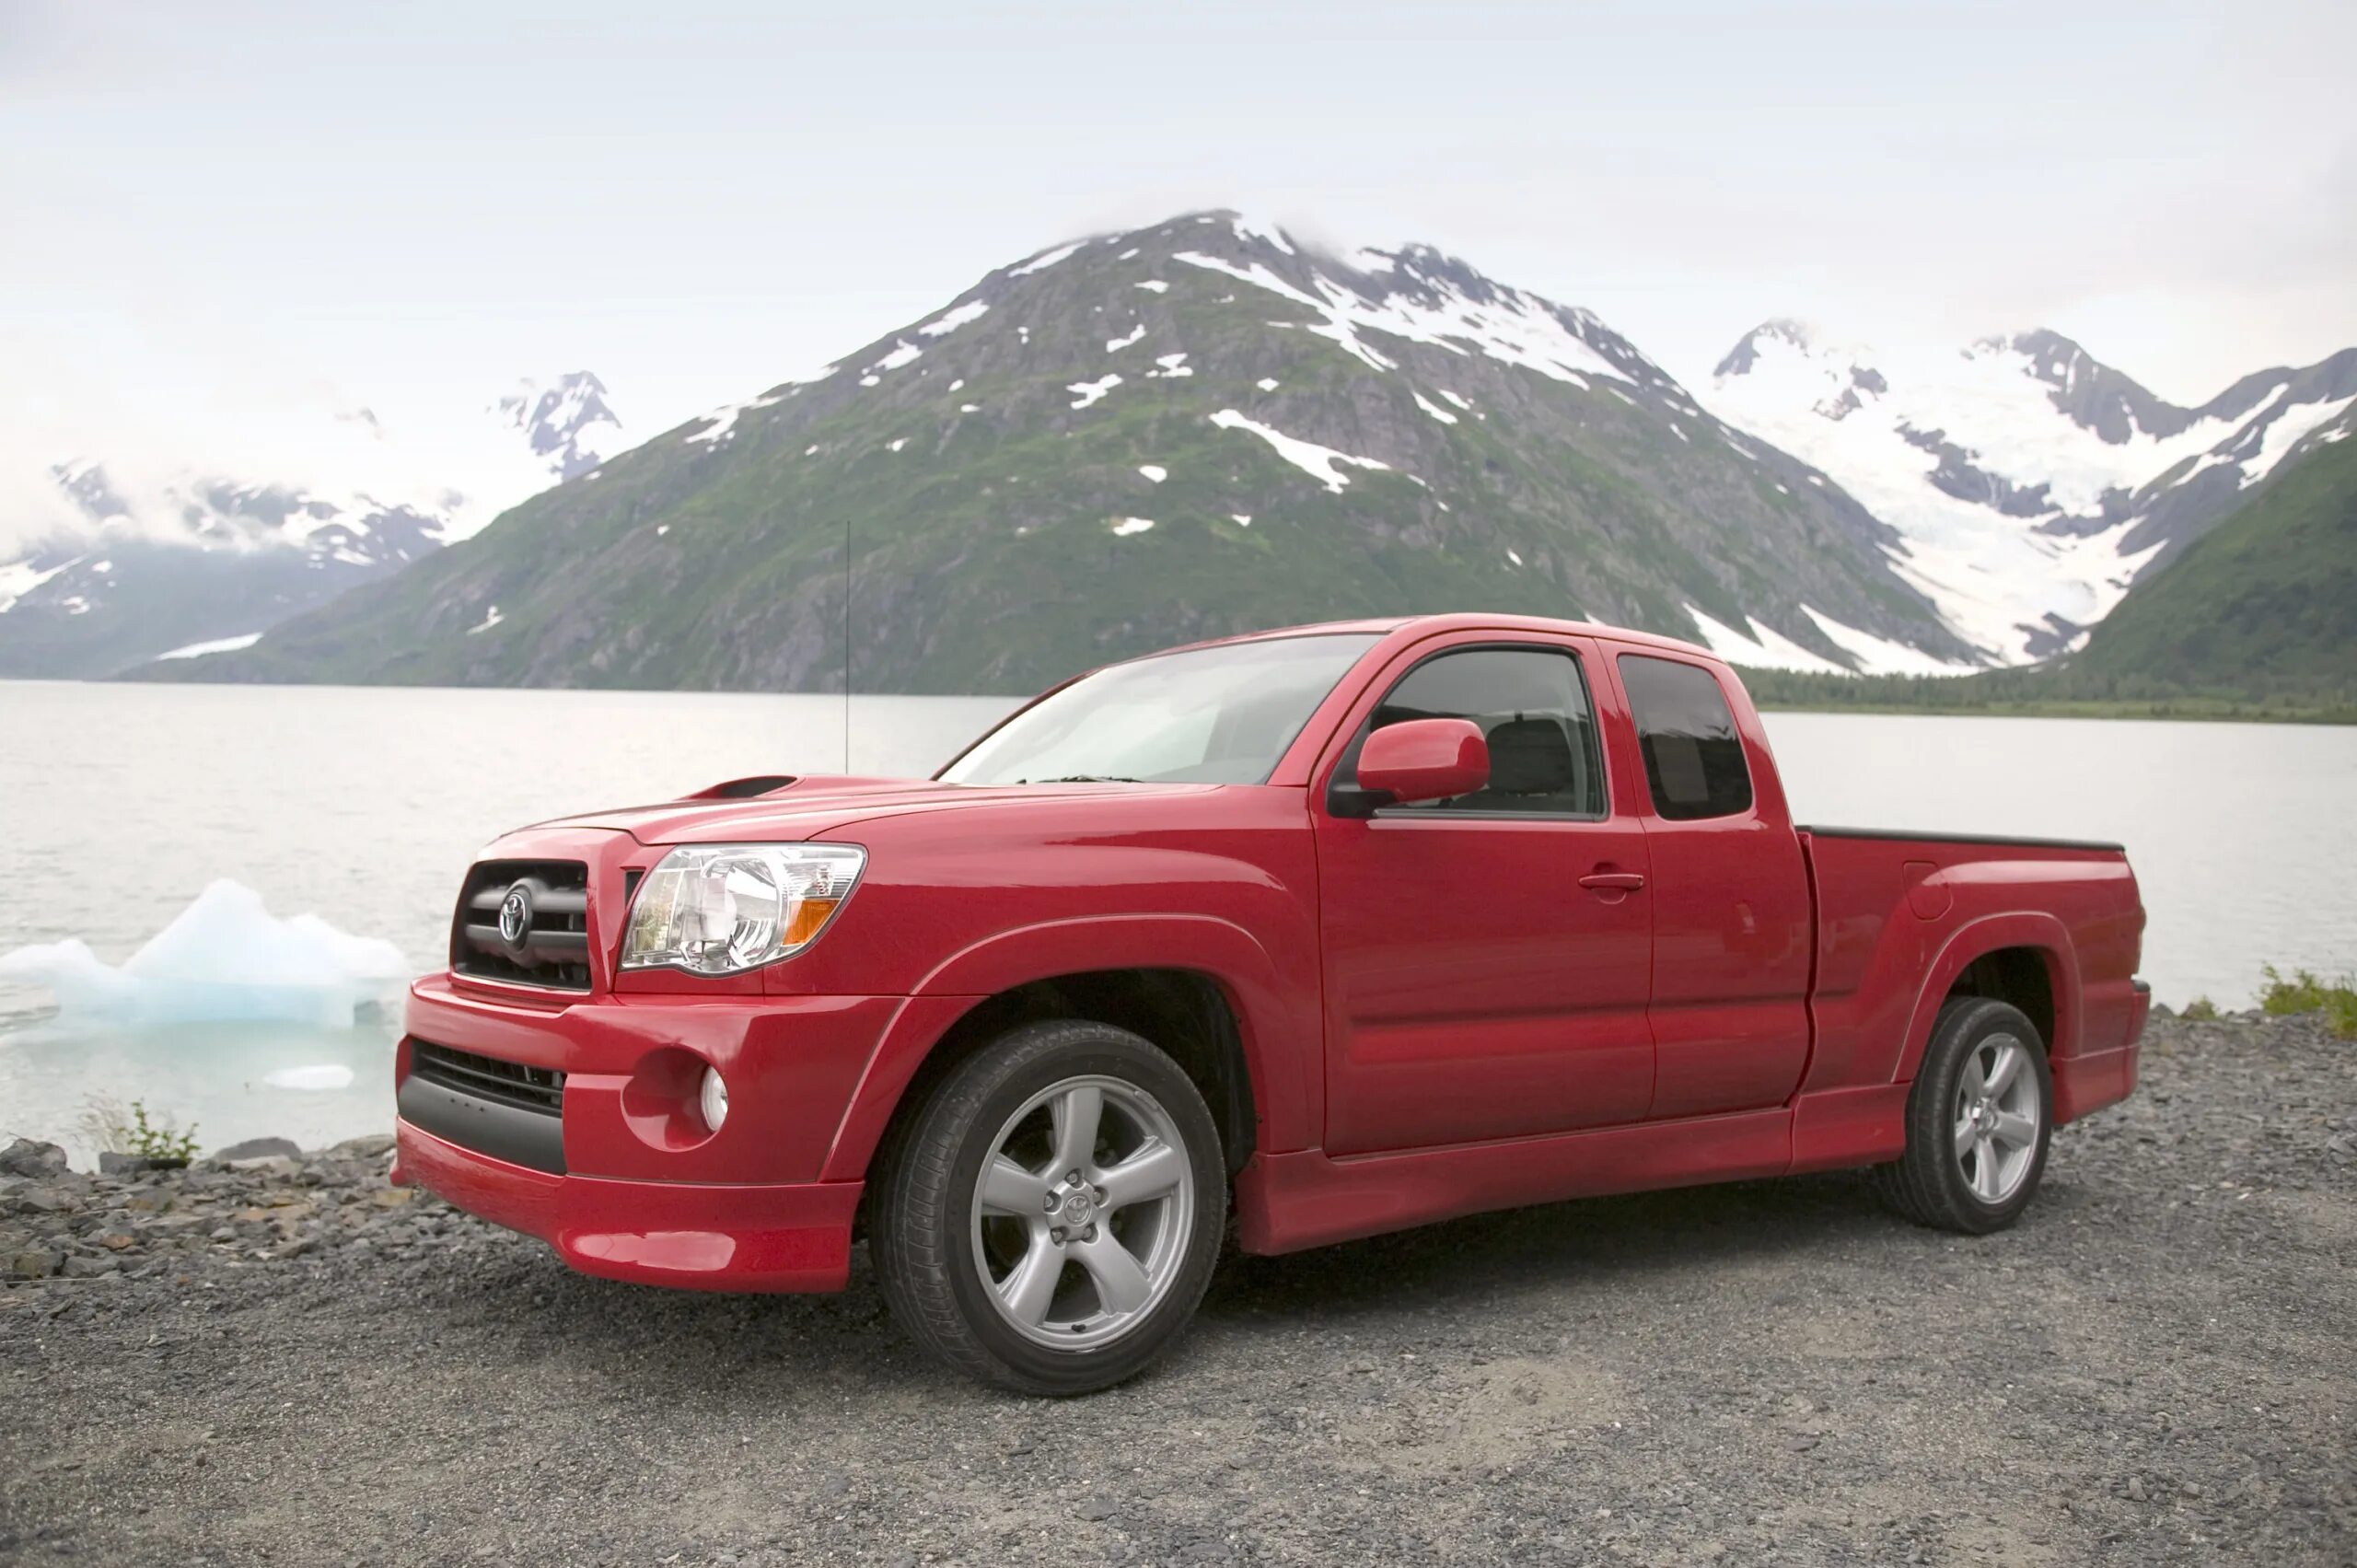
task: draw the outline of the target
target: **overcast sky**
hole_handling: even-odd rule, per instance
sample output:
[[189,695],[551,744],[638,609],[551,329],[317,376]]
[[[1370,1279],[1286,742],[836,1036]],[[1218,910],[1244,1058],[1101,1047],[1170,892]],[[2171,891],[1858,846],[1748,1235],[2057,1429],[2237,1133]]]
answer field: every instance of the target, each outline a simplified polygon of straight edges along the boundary
[[2046,323],[2177,401],[2200,401],[2241,373],[2357,343],[2357,122],[2345,76],[2357,54],[2357,5],[2325,3],[1856,5],[1166,4],[608,6],[598,4],[0,4],[0,441],[109,443],[143,420],[165,439],[194,402],[234,412],[256,386],[328,383],[370,403],[485,403],[516,377],[593,367],[641,434],[810,368],[934,308],[990,269],[1063,237],[1211,205],[1240,205],[1340,242],[1433,241],[1505,280],[1594,309],[1691,384],[1759,319],[1796,314],[1852,338],[1947,340]]

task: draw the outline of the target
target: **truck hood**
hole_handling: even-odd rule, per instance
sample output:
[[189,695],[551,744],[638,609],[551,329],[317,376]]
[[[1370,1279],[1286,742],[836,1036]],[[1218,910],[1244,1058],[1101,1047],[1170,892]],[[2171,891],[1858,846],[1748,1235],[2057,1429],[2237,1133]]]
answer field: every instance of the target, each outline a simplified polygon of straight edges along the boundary
[[1225,786],[1208,784],[1057,784],[976,786],[940,784],[935,781],[807,775],[779,788],[744,799],[696,798],[585,813],[534,825],[542,828],[618,830],[648,845],[735,842],[795,842],[824,838],[856,823],[884,818],[943,811],[985,811],[1045,801],[1084,802],[1116,797],[1128,802],[1203,795]]

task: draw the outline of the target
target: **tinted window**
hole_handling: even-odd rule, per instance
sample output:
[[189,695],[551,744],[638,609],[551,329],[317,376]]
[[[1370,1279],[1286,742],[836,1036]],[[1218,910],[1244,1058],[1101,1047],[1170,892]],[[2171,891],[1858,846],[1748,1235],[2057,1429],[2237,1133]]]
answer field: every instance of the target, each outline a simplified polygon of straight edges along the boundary
[[1470,719],[1480,727],[1488,743],[1492,776],[1481,791],[1414,809],[1499,811],[1601,817],[1607,807],[1596,732],[1584,679],[1575,659],[1565,653],[1530,649],[1470,649],[1441,655],[1415,668],[1388,692],[1369,721],[1369,730],[1410,719],[1445,717]]
[[1682,820],[1723,817],[1746,811],[1752,803],[1752,788],[1740,738],[1719,683],[1708,670],[1692,665],[1646,656],[1624,656],[1619,660],[1621,679],[1631,704],[1654,806],[1661,818]]

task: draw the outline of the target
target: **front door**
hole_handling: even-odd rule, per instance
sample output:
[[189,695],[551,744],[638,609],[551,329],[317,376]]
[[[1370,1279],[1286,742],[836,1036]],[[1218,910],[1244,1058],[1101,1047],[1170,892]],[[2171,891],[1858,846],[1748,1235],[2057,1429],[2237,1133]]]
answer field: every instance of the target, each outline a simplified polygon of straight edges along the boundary
[[[1407,651],[1376,683],[1314,782],[1328,1025],[1327,1152],[1341,1155],[1468,1143],[1636,1121],[1644,1117],[1652,1094],[1654,1051],[1646,1016],[1652,959],[1646,833],[1626,807],[1643,787],[1634,761],[1608,755],[1596,705],[1619,701],[1585,639],[1457,634]],[[1330,782],[1352,783],[1358,746],[1375,726],[1430,716],[1470,718],[1483,729],[1491,754],[1491,781],[1480,792],[1444,802],[1382,808],[1369,819],[1333,815],[1326,804]]]

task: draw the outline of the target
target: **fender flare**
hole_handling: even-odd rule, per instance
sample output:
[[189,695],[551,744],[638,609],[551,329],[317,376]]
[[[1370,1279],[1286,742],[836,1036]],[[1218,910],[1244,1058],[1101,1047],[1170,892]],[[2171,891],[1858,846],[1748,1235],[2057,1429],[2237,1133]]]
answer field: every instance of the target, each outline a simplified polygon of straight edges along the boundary
[[2046,963],[2054,1008],[2053,1038],[2045,1042],[2050,1058],[2065,1056],[2067,1043],[2075,1040],[2081,1004],[2079,976],[2074,946],[2063,923],[2052,914],[2037,912],[2017,912],[1980,916],[1952,933],[1929,968],[1910,1018],[1903,1046],[1892,1083],[1911,1083],[1925,1051],[1941,1007],[1956,979],[1970,964],[1992,951],[2023,947],[2038,952]]
[[991,996],[1039,981],[1097,970],[1141,969],[1178,970],[1202,974],[1219,987],[1234,1015],[1259,1123],[1259,1147],[1280,1150],[1314,1144],[1322,1074],[1316,1013],[1289,1001],[1302,987],[1285,982],[1264,947],[1244,928],[1217,917],[1175,913],[1136,913],[1079,917],[1037,923],[993,934],[950,956],[925,976],[896,1013],[864,1070],[824,1165],[822,1180],[860,1180],[922,1063],[959,1019]]

